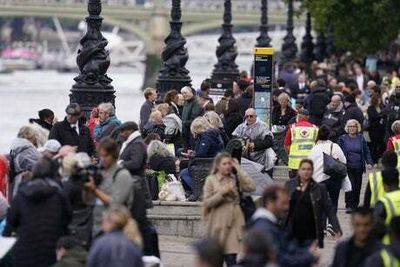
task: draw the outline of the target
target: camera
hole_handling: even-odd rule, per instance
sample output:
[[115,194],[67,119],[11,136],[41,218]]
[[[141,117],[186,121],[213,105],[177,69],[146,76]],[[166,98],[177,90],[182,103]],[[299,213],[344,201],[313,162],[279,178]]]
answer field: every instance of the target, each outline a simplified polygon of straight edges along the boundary
[[82,184],[86,183],[90,181],[90,177],[92,177],[96,186],[99,186],[103,180],[102,170],[103,170],[102,166],[95,164],[93,164],[82,168],[78,166],[77,165],[75,170],[71,176],[72,181],[83,183]]

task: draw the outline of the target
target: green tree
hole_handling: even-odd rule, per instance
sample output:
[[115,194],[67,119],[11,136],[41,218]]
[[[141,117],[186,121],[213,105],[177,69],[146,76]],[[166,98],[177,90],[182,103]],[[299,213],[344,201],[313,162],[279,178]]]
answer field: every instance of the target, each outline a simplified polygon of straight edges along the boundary
[[354,53],[355,55],[362,56],[373,53],[381,49],[384,49],[398,37],[400,26],[400,0],[303,0],[303,7],[309,10],[314,19],[317,30],[324,30],[329,23],[332,27],[335,46],[346,49]]

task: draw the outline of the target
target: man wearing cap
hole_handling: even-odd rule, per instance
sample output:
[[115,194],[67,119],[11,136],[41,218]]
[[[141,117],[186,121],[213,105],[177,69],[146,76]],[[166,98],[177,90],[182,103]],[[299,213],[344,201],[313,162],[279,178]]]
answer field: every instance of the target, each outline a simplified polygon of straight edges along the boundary
[[77,147],[77,152],[84,152],[91,156],[94,154],[94,144],[88,128],[78,120],[81,116],[81,109],[79,105],[75,103],[72,103],[67,106],[66,111],[66,116],[64,120],[55,124],[50,132],[49,139],[54,139],[58,141],[62,146],[69,145]]
[[53,159],[58,153],[61,147],[61,145],[58,141],[54,139],[49,139],[39,151],[43,154],[43,156],[49,159]]
[[286,150],[288,151],[289,159],[288,167],[290,170],[289,174],[290,178],[294,178],[297,176],[297,172],[301,160],[307,158],[311,151],[314,145],[317,138],[318,131],[318,127],[308,121],[309,117],[309,112],[303,108],[298,113],[296,119],[296,123],[290,125],[285,138],[284,145]]

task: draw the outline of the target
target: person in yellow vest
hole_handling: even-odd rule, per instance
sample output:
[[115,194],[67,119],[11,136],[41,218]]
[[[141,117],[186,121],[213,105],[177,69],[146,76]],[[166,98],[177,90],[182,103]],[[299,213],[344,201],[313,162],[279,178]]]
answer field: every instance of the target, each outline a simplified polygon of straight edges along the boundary
[[398,160],[398,162],[397,167],[400,168],[400,120],[395,120],[391,126],[391,130],[393,131],[394,135],[388,139],[386,146],[386,150],[389,151],[393,151],[397,154]]
[[392,242],[390,245],[386,246],[368,258],[366,262],[365,267],[400,267],[400,217],[398,216],[393,218],[390,224],[390,238]]
[[290,170],[289,177],[294,179],[297,175],[297,171],[300,163],[302,159],[306,159],[310,153],[315,144],[317,137],[318,131],[318,127],[308,121],[309,117],[309,112],[305,109],[300,109],[297,115],[296,119],[296,123],[292,124],[287,131],[284,143],[285,148],[288,152],[289,158],[288,167]]
[[400,216],[400,199],[399,176],[399,171],[396,169],[386,169],[382,171],[382,177],[385,194],[376,204],[374,210],[374,216],[376,219],[378,237],[382,237],[382,234],[385,234],[385,230],[381,229],[380,225],[384,225],[388,227],[393,217]]
[[[364,197],[364,207],[369,207],[373,208],[378,200],[383,197],[385,193],[383,184],[381,171],[376,170],[373,172],[369,173],[367,186],[366,187]],[[387,151],[383,153],[381,160],[382,166],[383,169],[387,169],[396,168],[398,161],[397,154],[392,151]]]

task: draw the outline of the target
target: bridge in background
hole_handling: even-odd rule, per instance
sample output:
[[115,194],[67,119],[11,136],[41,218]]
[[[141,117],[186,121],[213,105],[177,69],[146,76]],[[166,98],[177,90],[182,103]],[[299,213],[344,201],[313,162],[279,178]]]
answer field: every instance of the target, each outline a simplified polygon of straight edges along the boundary
[[[145,1],[145,5],[137,5],[134,0],[107,0],[103,7],[102,15],[104,18],[104,23],[114,26],[118,26],[122,29],[132,33],[144,42],[147,54],[158,54],[164,46],[163,40],[169,31],[169,25],[168,25],[171,0],[159,0]],[[50,17],[67,18],[81,20],[87,15],[86,5],[85,1],[79,0],[0,0],[0,17]],[[204,0],[200,1],[190,0],[182,0],[182,20],[184,23],[182,29],[183,36],[195,35],[213,29],[219,28],[222,22],[223,6],[223,1],[213,0]],[[233,1],[233,22],[234,26],[255,26],[259,24],[260,16],[260,1],[256,0],[239,0]],[[274,27],[282,28],[286,23],[286,8],[282,1],[278,0],[274,0],[270,2],[269,13],[269,23]],[[302,17],[295,19],[295,25],[303,25],[305,19]]]

